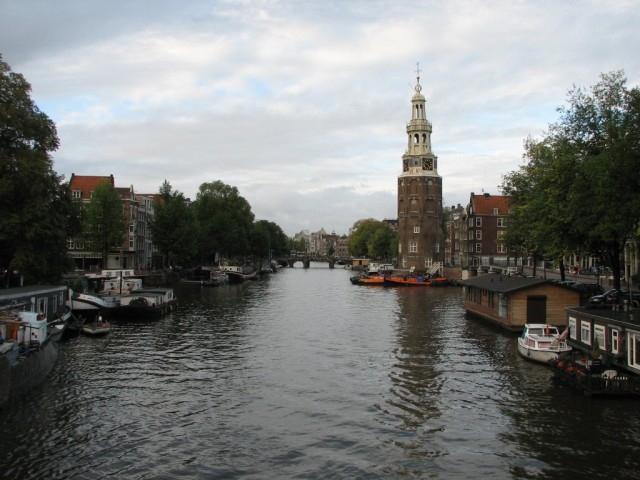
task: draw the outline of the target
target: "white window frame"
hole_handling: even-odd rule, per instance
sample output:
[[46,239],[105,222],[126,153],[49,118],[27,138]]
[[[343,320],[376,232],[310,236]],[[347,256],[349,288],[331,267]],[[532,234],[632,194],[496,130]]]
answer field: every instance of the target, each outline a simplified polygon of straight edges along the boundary
[[417,253],[418,249],[418,243],[416,242],[409,242],[409,253]]
[[591,333],[591,322],[584,320],[580,320],[580,341],[585,344],[590,345],[592,344]]
[[497,227],[507,228],[507,222],[505,217],[499,217],[497,220]]
[[481,253],[482,251],[482,245],[483,244],[479,243],[474,244],[476,245],[476,253]]
[[475,226],[478,227],[482,227],[482,217],[475,217]]
[[619,330],[615,328],[610,328],[611,334],[611,353],[616,355],[620,353],[619,351],[620,347],[620,334]]
[[476,234],[475,235],[477,240],[482,240],[482,230],[476,230]]
[[636,369],[640,369],[640,332],[635,331],[631,330],[627,330],[627,362],[629,366]]
[[414,226],[413,229],[413,233],[416,234],[420,233],[420,226]]
[[569,317],[568,321],[569,327],[569,335],[571,339],[577,339],[576,318],[574,317]]
[[593,335],[594,343],[597,339],[599,348],[601,351],[605,351],[607,346],[606,343],[606,335],[605,337],[606,330],[604,325],[594,324],[593,329]]

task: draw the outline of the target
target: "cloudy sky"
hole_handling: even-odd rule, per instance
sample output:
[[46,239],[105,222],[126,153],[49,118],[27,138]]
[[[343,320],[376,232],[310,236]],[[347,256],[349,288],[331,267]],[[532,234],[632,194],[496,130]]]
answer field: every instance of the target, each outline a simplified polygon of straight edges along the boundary
[[193,200],[201,183],[219,180],[236,187],[249,202],[257,218],[276,222],[290,236],[302,230],[346,233],[358,218],[396,218],[396,184],[407,143],[405,128],[411,113],[411,99],[419,61],[428,117],[433,125],[432,143],[443,184],[445,205],[467,204],[471,192],[499,193],[502,176],[522,164],[523,142],[527,136],[540,137],[549,124],[558,120],[557,108],[564,105],[572,85],[590,88],[604,71],[625,70],[629,87],[640,84],[640,7],[636,0],[441,0],[110,0],[0,0],[0,53],[13,71],[22,73],[32,85],[34,102],[56,123],[62,147],[54,154],[54,169],[61,175],[114,175],[117,187],[133,186],[138,193],[156,193],[164,180]]

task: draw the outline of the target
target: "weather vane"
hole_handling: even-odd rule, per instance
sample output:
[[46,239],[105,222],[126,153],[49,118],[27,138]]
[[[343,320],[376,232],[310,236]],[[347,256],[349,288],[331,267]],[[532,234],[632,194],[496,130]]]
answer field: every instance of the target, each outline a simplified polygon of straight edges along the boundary
[[416,62],[417,67],[416,71],[417,79],[418,84],[420,80],[420,75],[421,71],[419,66],[419,62]]

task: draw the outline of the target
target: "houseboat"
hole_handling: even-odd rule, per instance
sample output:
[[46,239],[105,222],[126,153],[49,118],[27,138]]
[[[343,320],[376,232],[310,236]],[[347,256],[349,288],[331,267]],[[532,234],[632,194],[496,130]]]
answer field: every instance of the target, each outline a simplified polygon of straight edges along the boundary
[[608,309],[598,309],[578,306],[566,308],[567,322],[569,329],[567,343],[575,349],[573,355],[559,358],[554,370],[554,378],[558,381],[581,390],[585,395],[620,396],[633,396],[640,397],[640,311],[615,305]]
[[115,308],[113,313],[115,318],[142,319],[159,318],[172,311],[177,307],[177,299],[172,288],[145,288],[137,290],[130,294],[121,296],[119,306]]
[[253,280],[257,278],[258,271],[249,266],[225,266],[221,268],[226,275],[229,283],[242,283],[249,280]]
[[20,397],[32,388],[44,382],[54,365],[58,354],[58,346],[55,340],[57,324],[65,313],[64,305],[67,292],[67,286],[31,286],[0,290],[0,374],[0,409],[10,401]]
[[580,305],[580,292],[548,280],[534,277],[528,277],[508,276],[496,273],[489,273],[470,278],[459,282],[464,288],[464,305],[466,312],[472,316],[487,320],[513,332],[521,332],[526,324],[532,323],[541,324],[549,324],[561,327],[566,326],[567,321],[565,311],[565,307]]

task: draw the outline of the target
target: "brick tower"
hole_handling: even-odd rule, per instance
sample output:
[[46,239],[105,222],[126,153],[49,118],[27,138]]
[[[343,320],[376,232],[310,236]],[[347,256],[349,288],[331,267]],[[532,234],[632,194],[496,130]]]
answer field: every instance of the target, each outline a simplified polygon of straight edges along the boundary
[[406,128],[408,140],[407,150],[402,157],[402,172],[398,179],[398,229],[399,237],[398,268],[409,269],[413,267],[416,272],[435,272],[442,267],[444,245],[442,241],[442,179],[437,172],[437,158],[431,150],[431,140],[432,126],[425,116],[425,98],[421,92],[419,67],[417,73],[417,81],[412,99],[412,109],[411,118]]

